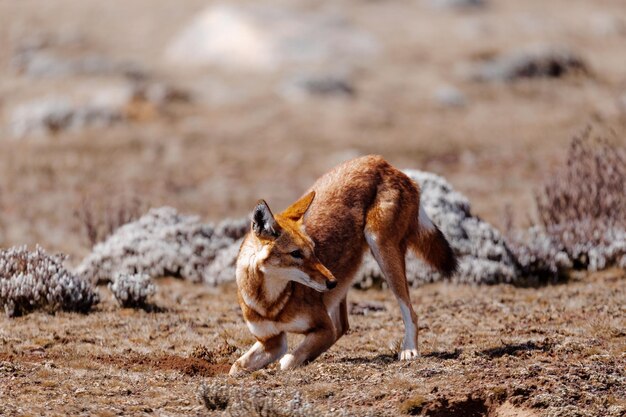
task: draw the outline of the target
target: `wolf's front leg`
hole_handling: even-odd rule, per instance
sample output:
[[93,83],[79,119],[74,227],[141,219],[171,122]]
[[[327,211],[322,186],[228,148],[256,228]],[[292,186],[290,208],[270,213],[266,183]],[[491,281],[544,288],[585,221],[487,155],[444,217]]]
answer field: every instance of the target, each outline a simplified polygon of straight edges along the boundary
[[246,372],[252,372],[262,368],[275,361],[285,354],[287,347],[287,341],[285,333],[280,334],[264,341],[258,341],[243,355],[232,365],[229,374],[234,376],[242,374]]
[[335,342],[348,332],[349,328],[348,311],[347,297],[346,299],[345,295],[341,302],[333,309],[329,313],[334,325],[335,331]]
[[323,327],[317,328],[306,335],[306,337],[293,353],[284,355],[280,361],[281,369],[283,370],[292,369],[312,360],[316,358],[334,344],[335,340],[335,331],[332,324],[329,319],[328,325]]

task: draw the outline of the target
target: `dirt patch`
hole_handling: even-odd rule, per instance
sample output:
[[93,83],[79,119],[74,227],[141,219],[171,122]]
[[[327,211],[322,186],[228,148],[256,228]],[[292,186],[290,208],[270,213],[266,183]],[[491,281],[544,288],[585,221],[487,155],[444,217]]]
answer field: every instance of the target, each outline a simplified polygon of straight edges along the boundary
[[[230,365],[221,359],[219,363],[211,363],[204,359],[193,357],[186,357],[174,355],[158,355],[153,356],[136,353],[129,353],[126,355],[101,355],[89,356],[89,360],[98,363],[106,365],[111,365],[126,370],[143,372],[156,370],[169,371],[177,371],[185,375],[194,376],[210,377],[228,372]],[[26,363],[42,363],[48,361],[61,362],[65,361],[63,355],[41,351],[34,352],[12,353],[0,352],[0,362],[4,362],[13,364]]]
[[33,353],[14,353],[0,352],[0,362],[19,363],[37,363],[45,361],[49,357],[42,351],[37,351]]
[[538,414],[529,409],[517,407],[508,402],[506,402],[499,407],[493,413],[494,417],[537,417]]
[[183,357],[175,355],[168,355],[152,356],[135,353],[131,353],[127,355],[98,355],[93,357],[94,360],[103,364],[115,366],[125,370],[139,371],[143,372],[149,370],[176,371],[189,376],[193,376],[212,377],[221,374],[227,373],[230,368],[228,364],[212,364],[202,359],[191,357]]
[[419,399],[407,402],[411,407],[405,407],[405,413],[411,415],[418,415],[432,417],[532,417],[539,415],[529,409],[516,406],[507,401],[503,402],[503,395],[487,395],[483,393],[474,393],[462,399],[451,399],[444,397],[439,398],[429,403]]
[[225,364],[232,360],[232,355],[236,352],[237,348],[225,341],[214,349],[211,349],[203,345],[196,345],[191,353],[191,357],[202,360],[212,365],[221,364]]
[[470,396],[465,399],[457,401],[451,401],[444,397],[439,399],[425,406],[421,415],[432,417],[447,417],[451,416],[464,417],[481,417],[489,415],[489,408],[486,402],[483,398]]

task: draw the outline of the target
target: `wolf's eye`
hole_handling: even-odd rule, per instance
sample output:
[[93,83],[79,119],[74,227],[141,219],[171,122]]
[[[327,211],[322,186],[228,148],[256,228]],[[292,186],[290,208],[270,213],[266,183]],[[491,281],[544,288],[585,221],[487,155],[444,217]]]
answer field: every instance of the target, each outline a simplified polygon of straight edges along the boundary
[[303,258],[303,254],[301,250],[295,250],[291,252],[290,251],[290,255],[294,258],[298,259],[302,259]]

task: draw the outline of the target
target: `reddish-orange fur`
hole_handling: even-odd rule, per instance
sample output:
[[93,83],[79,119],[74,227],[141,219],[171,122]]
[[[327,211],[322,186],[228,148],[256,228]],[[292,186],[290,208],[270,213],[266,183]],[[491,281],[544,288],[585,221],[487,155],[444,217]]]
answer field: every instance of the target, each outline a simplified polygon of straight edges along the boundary
[[[281,368],[290,368],[314,359],[348,331],[348,319],[346,293],[367,249],[372,251],[400,304],[406,331],[401,359],[411,359],[417,355],[417,318],[411,306],[405,274],[405,253],[409,246],[443,274],[450,275],[456,268],[456,258],[444,236],[420,210],[419,188],[411,179],[378,156],[368,156],[343,163],[321,177],[304,196],[281,214],[273,216],[262,200],[255,210],[252,232],[245,238],[238,258],[237,275],[240,302],[245,320],[259,342],[232,366],[231,373],[257,369],[283,356],[286,350],[285,332],[294,332],[308,335],[292,355],[285,355],[281,361]],[[294,251],[299,251],[300,259],[293,257]]]

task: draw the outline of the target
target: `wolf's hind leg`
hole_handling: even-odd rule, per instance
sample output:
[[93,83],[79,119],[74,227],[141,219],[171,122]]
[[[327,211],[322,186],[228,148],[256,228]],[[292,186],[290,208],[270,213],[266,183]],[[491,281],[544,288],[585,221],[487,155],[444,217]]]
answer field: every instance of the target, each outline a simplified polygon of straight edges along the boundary
[[258,341],[243,355],[232,365],[229,375],[237,375],[246,372],[251,372],[260,369],[277,360],[284,355],[287,350],[287,341],[285,333],[280,334],[262,342]]
[[405,273],[405,261],[406,245],[394,242],[391,238],[385,240],[377,233],[366,229],[365,234],[367,242],[373,255],[380,267],[387,283],[394,294],[399,304],[405,329],[405,334],[402,349],[399,353],[399,359],[404,360],[410,360],[418,357],[418,323],[417,316],[413,309],[410,299],[409,291]]

